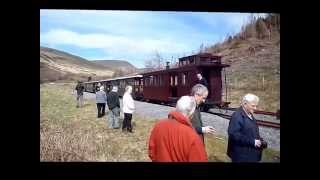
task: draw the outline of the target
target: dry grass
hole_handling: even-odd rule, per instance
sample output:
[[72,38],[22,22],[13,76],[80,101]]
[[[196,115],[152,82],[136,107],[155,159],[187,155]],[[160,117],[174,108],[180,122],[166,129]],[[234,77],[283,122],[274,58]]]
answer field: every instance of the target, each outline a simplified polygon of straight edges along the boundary
[[[81,108],[76,108],[76,103],[74,95],[72,94],[73,84],[55,83],[57,84],[44,84],[40,85],[40,90],[41,94],[40,103],[40,161],[109,161],[113,162],[124,161],[151,161],[148,157],[147,144],[151,129],[155,123],[155,119],[145,119],[140,117],[134,113],[134,129],[135,133],[122,133],[120,129],[108,129],[106,125],[106,118],[96,119],[96,106],[94,101],[85,101],[85,106]],[[206,136],[206,147],[208,155],[210,161],[217,162],[230,162],[225,153],[226,151],[226,139],[223,137],[214,138],[213,136]],[[280,152],[275,152],[271,151],[266,158],[266,161],[272,161],[272,157]]]

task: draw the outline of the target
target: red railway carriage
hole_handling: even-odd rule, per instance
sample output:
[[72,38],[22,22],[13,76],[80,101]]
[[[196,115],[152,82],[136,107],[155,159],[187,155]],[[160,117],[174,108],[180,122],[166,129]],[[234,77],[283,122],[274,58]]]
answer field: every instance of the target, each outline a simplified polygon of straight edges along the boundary
[[85,91],[88,92],[95,93],[97,90],[98,83],[99,83],[104,86],[104,88],[107,93],[111,91],[114,85],[118,87],[118,93],[120,97],[122,97],[125,91],[125,87],[128,85],[130,85],[134,88],[133,89],[132,95],[134,99],[142,99],[143,97],[143,88],[142,75],[134,75],[130,76],[119,77],[103,80],[86,82],[84,83],[85,87]]
[[197,82],[197,73],[201,73],[208,83],[208,88],[209,92],[208,97],[206,103],[208,105],[215,105],[222,106],[228,103],[222,101],[222,77],[221,73],[222,69],[230,66],[221,63],[221,56],[215,56],[211,54],[207,53],[201,53],[203,54],[198,54],[181,58],[179,59],[179,63],[178,67],[174,68],[170,68],[167,66],[165,70],[150,72],[143,74],[144,87],[143,91],[144,99],[146,100],[162,102],[174,102],[181,96],[190,94],[192,88]]

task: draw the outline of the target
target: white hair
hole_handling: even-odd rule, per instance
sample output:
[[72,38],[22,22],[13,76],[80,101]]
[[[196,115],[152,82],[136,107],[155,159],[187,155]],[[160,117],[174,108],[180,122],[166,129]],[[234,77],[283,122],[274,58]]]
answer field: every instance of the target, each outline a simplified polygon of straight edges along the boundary
[[127,87],[126,85],[125,91],[128,92],[131,90],[132,90],[132,86],[128,85]]
[[117,92],[118,91],[118,87],[117,86],[113,86],[112,90],[113,92]]
[[258,103],[259,101],[259,97],[253,94],[249,93],[245,95],[242,99],[242,104],[246,102],[254,102]]
[[194,113],[196,106],[196,101],[194,97],[190,96],[182,96],[177,102],[176,107],[176,111],[181,113],[188,117],[189,116]]

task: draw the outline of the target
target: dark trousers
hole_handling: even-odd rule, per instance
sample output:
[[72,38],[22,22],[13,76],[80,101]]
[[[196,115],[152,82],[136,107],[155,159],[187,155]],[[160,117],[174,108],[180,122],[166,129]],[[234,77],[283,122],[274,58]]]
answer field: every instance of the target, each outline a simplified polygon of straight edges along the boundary
[[99,118],[105,115],[105,105],[107,104],[103,103],[97,103],[98,114],[98,118]]
[[122,128],[123,130],[126,129],[130,132],[132,131],[132,127],[131,122],[132,118],[132,114],[128,113],[124,113],[124,118]]

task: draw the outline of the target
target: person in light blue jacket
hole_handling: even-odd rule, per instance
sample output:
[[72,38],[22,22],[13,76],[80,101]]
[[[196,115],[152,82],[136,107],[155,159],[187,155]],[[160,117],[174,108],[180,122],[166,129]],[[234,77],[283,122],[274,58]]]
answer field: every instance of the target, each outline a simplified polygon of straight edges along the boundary
[[105,109],[107,98],[106,94],[104,90],[104,86],[100,86],[100,90],[96,92],[96,101],[98,112],[98,116],[96,117],[100,118],[104,116],[105,114]]

